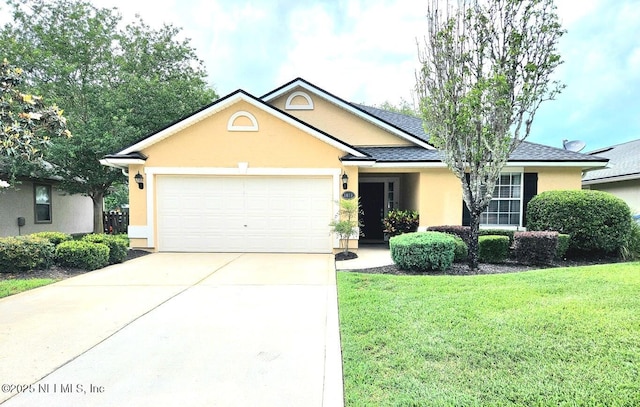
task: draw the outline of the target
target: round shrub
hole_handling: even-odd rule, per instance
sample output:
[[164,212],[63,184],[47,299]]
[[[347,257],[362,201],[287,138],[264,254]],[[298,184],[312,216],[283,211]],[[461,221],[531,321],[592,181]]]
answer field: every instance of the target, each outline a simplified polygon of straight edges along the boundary
[[127,241],[113,235],[103,234],[88,234],[82,238],[82,240],[94,243],[101,243],[107,245],[109,248],[109,264],[114,264],[123,262],[126,259],[128,251],[128,239]]
[[479,236],[478,242],[479,244],[479,261],[485,263],[502,263],[507,259],[509,252],[509,236],[486,235],[488,236]]
[[54,245],[44,238],[27,235],[14,237],[0,238],[0,272],[28,271],[48,268],[52,265],[54,254]]
[[57,246],[55,254],[56,261],[60,266],[89,270],[93,270],[104,267],[109,263],[109,247],[101,243],[93,243],[81,240],[79,241],[70,241],[64,242]]
[[69,234],[64,233],[60,232],[48,231],[41,232],[37,232],[29,235],[31,236],[43,238],[49,241],[55,246],[65,241],[73,240],[73,237]]
[[461,237],[457,236],[453,236],[455,240],[455,245],[456,243],[454,254],[454,263],[458,263],[466,261],[468,258],[468,247]]
[[547,191],[536,196],[529,202],[527,212],[527,230],[548,231],[554,231],[570,235],[569,251],[599,253],[616,253],[622,248],[629,233],[631,225],[629,221],[631,214],[628,205],[622,200],[606,192],[591,190],[572,190],[568,191]]
[[448,234],[436,232],[423,232],[421,233],[408,233],[393,237],[389,240],[391,256],[395,264],[402,269],[419,271],[438,270],[447,270],[453,263],[456,245],[454,237]]

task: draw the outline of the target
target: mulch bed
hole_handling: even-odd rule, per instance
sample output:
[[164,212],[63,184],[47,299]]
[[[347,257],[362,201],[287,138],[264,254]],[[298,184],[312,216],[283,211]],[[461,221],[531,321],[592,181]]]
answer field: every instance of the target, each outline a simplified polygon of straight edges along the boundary
[[[25,272],[0,273],[0,281],[4,280],[25,279],[39,279],[48,278],[58,280],[62,280],[82,274],[87,273],[87,270],[79,269],[70,269],[57,266],[52,266],[51,268],[42,270],[37,270]],[[139,250],[129,250],[126,261],[149,254],[150,252]]]
[[341,270],[341,271],[361,273],[376,274],[409,275],[475,275],[492,274],[511,273],[542,269],[546,268],[569,267],[585,266],[603,264],[617,263],[621,261],[619,258],[604,257],[585,260],[560,260],[548,265],[541,265],[535,266],[529,265],[525,265],[509,261],[501,264],[495,264],[481,263],[477,271],[471,272],[467,263],[454,263],[447,271],[431,271],[425,272],[399,269],[396,265],[390,265],[365,269]]

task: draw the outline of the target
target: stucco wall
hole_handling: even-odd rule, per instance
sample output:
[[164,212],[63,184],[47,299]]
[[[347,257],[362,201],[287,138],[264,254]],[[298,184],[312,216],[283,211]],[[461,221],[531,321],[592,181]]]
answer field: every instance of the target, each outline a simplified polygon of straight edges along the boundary
[[629,206],[633,214],[640,213],[640,180],[626,180],[628,181],[623,181],[599,184],[593,184],[588,186],[589,189],[608,192],[624,200]]
[[355,115],[337,106],[318,96],[309,93],[314,105],[314,110],[285,110],[286,101],[291,93],[301,90],[297,88],[290,92],[279,97],[270,103],[274,106],[285,111],[289,114],[302,120],[354,146],[403,146],[412,145],[405,140],[386,131],[381,128],[359,118]]
[[[58,231],[71,234],[76,233],[90,233],[93,229],[93,208],[91,198],[79,195],[68,195],[53,186],[51,199],[52,223],[35,223],[34,196],[34,187],[32,181],[24,181],[13,188],[3,189],[0,193],[0,236],[8,236],[23,235],[43,231]],[[25,226],[18,228],[17,217],[25,217]]]
[[582,172],[581,168],[569,167],[526,167],[525,172],[538,172],[538,193],[551,190],[572,190],[581,189],[581,176]]

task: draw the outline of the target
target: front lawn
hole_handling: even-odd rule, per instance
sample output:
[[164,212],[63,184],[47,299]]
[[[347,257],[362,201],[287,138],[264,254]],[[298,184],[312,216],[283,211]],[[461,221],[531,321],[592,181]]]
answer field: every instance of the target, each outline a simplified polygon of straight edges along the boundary
[[27,279],[5,280],[0,281],[0,298],[3,298],[12,295],[35,288],[53,283],[58,280],[43,278],[45,279]]
[[510,274],[467,276],[394,276],[338,272],[338,284],[346,401],[348,406],[623,406],[640,405],[640,263],[620,264],[543,270]]

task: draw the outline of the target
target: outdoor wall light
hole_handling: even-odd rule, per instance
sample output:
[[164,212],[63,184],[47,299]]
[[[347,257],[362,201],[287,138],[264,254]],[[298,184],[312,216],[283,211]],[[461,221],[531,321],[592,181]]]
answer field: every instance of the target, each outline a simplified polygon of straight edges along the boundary
[[348,187],[348,175],[345,173],[344,172],[341,178],[342,180],[342,186],[345,191]]
[[143,184],[144,179],[142,175],[138,172],[134,177],[135,182],[138,184],[139,189],[144,189],[144,182]]

